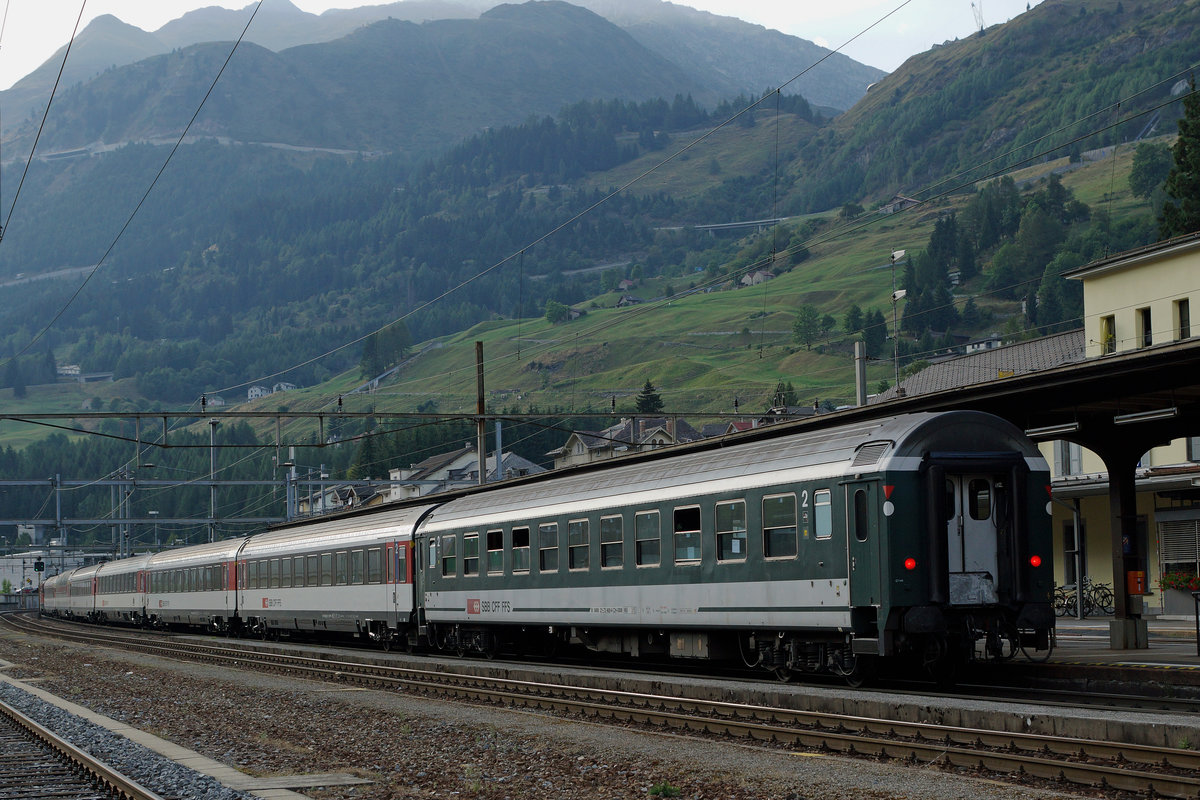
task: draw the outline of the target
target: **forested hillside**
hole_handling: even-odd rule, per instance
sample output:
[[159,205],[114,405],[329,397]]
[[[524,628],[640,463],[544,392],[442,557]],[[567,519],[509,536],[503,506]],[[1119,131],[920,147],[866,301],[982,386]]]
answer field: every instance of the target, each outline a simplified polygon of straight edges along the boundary
[[924,199],[1044,158],[1071,155],[1134,139],[1151,131],[1173,133],[1180,105],[1172,102],[1200,50],[1200,5],[1166,0],[1127,2],[1120,0],[1046,2],[1004,25],[991,27],[982,34],[915,56],[873,88],[865,98],[818,136],[800,144],[793,174],[793,209],[809,211],[832,207],[852,198],[870,196],[885,199],[895,193],[919,195]]
[[[681,385],[703,386],[714,376],[752,370],[755,398],[793,370],[825,375],[818,359],[834,354],[886,310],[887,274],[870,267],[892,248],[909,247],[903,352],[908,360],[926,357],[958,336],[1002,329],[1014,336],[1074,324],[1079,300],[1058,276],[1064,269],[1154,238],[1154,206],[1131,196],[1124,179],[1136,137],[1174,130],[1179,78],[1192,58],[1195,28],[1181,25],[1194,10],[1159,0],[1136,4],[1064,0],[1042,4],[1013,22],[915,57],[847,114],[828,120],[801,97],[771,93],[752,111],[747,96],[707,105],[683,90],[647,100],[586,100],[443,142],[440,154],[416,163],[404,155],[351,155],[240,145],[205,136],[181,149],[146,205],[80,295],[38,343],[0,374],[0,384],[24,391],[67,362],[87,372],[112,372],[119,384],[102,400],[120,407],[181,407],[212,391],[240,400],[247,382],[285,380],[309,388],[333,378],[344,392],[419,351],[452,357],[432,347],[484,322],[520,344],[532,325],[544,351],[514,359],[502,379],[515,397],[532,388],[552,394],[578,362],[618,390],[633,368],[652,364]],[[92,265],[106,250],[165,155],[164,147],[138,142],[101,154],[34,164],[0,252],[8,302],[0,311],[0,353],[15,354],[61,309],[82,275],[41,278],[52,270]],[[158,88],[167,68],[216,54],[193,48],[105,75],[98,95],[80,88],[67,107],[95,132],[127,125],[128,104],[106,102]],[[262,85],[279,65],[351,58],[365,64],[395,31],[417,27],[400,22],[369,28],[340,44],[306,46],[303,58],[251,50],[247,63],[263,64]],[[608,316],[621,304],[646,304],[657,315],[636,344],[607,348],[619,331],[603,328],[583,342],[574,315]],[[487,24],[503,27],[536,10],[597,27],[595,15],[560,3],[489,11]],[[708,232],[694,226],[787,216],[809,208],[822,212],[763,231]],[[342,347],[401,317],[405,348]],[[397,107],[371,107],[367,92],[355,101],[353,123],[375,117],[361,142],[385,130]],[[445,371],[418,360],[408,368],[427,394],[398,401],[413,407],[427,402]],[[346,119],[292,112],[285,122],[295,131],[349,130]],[[898,190],[929,201],[915,211],[892,216],[875,213]],[[677,327],[700,337],[663,355],[654,337]],[[993,179],[1026,156],[1002,155],[1020,143],[1040,171]],[[262,123],[293,101],[255,109],[248,93],[235,103]],[[625,54],[633,39],[601,20],[602,39]],[[804,353],[785,349],[801,308],[813,324],[795,328]],[[170,93],[139,109],[187,105]],[[448,25],[466,44],[476,35],[462,21]],[[832,378],[820,388],[826,399],[846,396]],[[1117,152],[1088,149],[1125,138],[1131,142]],[[580,68],[600,51],[575,47]],[[645,175],[618,196],[608,190]],[[1129,116],[1158,103],[1157,116]],[[3,189],[16,184],[9,164]]]

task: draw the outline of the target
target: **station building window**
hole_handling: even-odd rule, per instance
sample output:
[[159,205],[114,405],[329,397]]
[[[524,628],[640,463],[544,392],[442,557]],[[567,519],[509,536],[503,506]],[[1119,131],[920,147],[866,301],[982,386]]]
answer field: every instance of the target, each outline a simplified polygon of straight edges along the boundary
[[568,568],[572,570],[583,570],[588,568],[589,564],[590,535],[589,520],[574,520],[568,522]]
[[1116,353],[1116,332],[1115,317],[1111,315],[1100,317],[1099,324],[1100,352],[1102,355]]
[[558,523],[547,523],[539,525],[539,568],[541,572],[557,572],[559,567],[558,558]]
[[718,553],[718,561],[740,561],[746,558],[748,538],[746,520],[746,505],[744,501],[737,501],[717,503],[715,516],[716,534]]
[[1147,307],[1138,310],[1137,314],[1139,329],[1139,347],[1144,348],[1153,345],[1153,331],[1151,309]]
[[1082,449],[1081,445],[1064,440],[1057,440],[1054,444],[1054,468],[1056,476],[1068,476],[1082,474]]
[[1190,303],[1188,298],[1184,298],[1174,302],[1175,330],[1177,340],[1187,339],[1191,337],[1190,312]]
[[797,520],[796,498],[794,494],[763,497],[763,539],[764,557],[769,558],[791,558],[796,556],[798,551]]
[[526,527],[513,527],[512,532],[512,569],[514,573],[527,573],[530,568],[530,529]]
[[[1161,573],[1180,572],[1190,575],[1200,574],[1200,519],[1186,517],[1158,522]],[[1187,512],[1190,517],[1194,512]]]
[[600,524],[601,552],[601,568],[620,568],[623,564],[623,518],[619,516],[601,517]]
[[701,511],[699,506],[674,508],[673,518],[674,561],[678,564],[698,563],[701,558]]

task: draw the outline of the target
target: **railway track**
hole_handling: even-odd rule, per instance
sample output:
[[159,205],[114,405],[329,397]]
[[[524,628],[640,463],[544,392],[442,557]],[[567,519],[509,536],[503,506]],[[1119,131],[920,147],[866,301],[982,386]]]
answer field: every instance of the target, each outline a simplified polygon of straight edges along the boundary
[[324,653],[321,657],[167,636],[143,636],[100,629],[53,626],[23,618],[7,621],[30,633],[125,648],[171,658],[183,658],[246,669],[267,670],[317,680],[582,716],[615,723],[647,725],[669,730],[752,741],[815,752],[885,758],[915,764],[938,764],[1022,782],[1047,781],[1057,784],[1137,793],[1147,797],[1200,798],[1200,752],[1188,749],[877,718],[673,696],[510,679],[390,664],[376,657]]
[[0,800],[52,797],[61,800],[160,800],[160,796],[143,787],[55,734],[8,704],[0,702]]

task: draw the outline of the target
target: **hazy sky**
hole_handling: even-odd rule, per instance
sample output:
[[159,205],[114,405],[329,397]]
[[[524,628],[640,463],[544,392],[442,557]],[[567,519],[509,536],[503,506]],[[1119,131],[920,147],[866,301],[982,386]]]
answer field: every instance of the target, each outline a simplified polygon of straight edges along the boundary
[[[749,0],[680,0],[679,4],[740,18],[835,49],[894,9],[893,15],[843,50],[849,57],[891,72],[909,56],[942,42],[969,35],[977,28],[971,0]],[[84,0],[9,0],[0,40],[0,87],[6,88],[39,66],[69,39]],[[247,0],[208,2],[201,0],[89,0],[80,29],[93,17],[108,13],[150,32],[189,10],[205,6],[246,7]],[[1004,22],[1025,11],[1027,3],[1038,4],[1042,0],[977,0],[987,25]],[[316,14],[328,9],[380,4],[380,0],[373,2],[293,0],[295,6]]]

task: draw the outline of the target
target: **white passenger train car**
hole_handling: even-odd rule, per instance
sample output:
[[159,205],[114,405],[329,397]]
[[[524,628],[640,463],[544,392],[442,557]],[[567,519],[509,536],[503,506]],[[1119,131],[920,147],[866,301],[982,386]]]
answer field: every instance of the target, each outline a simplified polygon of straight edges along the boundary
[[139,625],[145,621],[147,578],[147,567],[151,555],[141,555],[99,565],[96,575],[95,613],[98,620],[104,622],[117,622]]
[[387,644],[407,645],[414,609],[412,545],[413,531],[433,506],[413,506],[370,515],[311,522],[250,537],[239,556],[239,612],[244,626],[255,634],[275,636],[286,631],[323,631],[355,634]]
[[41,584],[40,590],[42,597],[41,609],[43,613],[59,617],[67,615],[70,601],[70,576],[76,570],[72,569],[47,578]]
[[98,567],[94,566],[77,568],[69,575],[69,596],[65,614],[70,617],[85,619],[93,619],[95,611],[95,579]]
[[201,626],[217,632],[226,632],[236,625],[236,567],[238,554],[245,543],[246,538],[236,538],[158,553],[150,557],[146,565],[147,577],[146,614],[151,624]]

